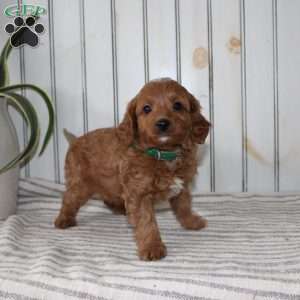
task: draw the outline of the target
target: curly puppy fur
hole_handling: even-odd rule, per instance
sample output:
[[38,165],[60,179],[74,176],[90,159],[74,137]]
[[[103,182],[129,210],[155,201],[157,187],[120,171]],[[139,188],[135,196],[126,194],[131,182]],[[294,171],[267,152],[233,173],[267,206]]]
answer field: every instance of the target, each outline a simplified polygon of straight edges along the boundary
[[[99,195],[112,210],[127,214],[129,222],[134,228],[139,257],[143,260],[156,260],[166,256],[166,248],[161,239],[155,216],[154,204],[159,201],[164,200],[168,201],[176,217],[182,226],[187,229],[198,230],[206,226],[206,220],[191,211],[191,196],[188,188],[197,170],[197,144],[204,143],[209,131],[209,122],[203,117],[199,103],[183,86],[170,79],[158,79],[150,82],[144,86],[133,100],[129,103],[123,120],[117,128],[98,129],[88,133],[72,141],[66,157],[65,168],[66,187],[60,212],[55,222],[56,228],[65,228],[76,225],[76,215],[80,207],[86,203],[91,196],[95,194]],[[176,151],[180,154],[177,159],[172,161],[166,161],[158,160],[145,154],[145,149],[155,147],[161,150]],[[168,122],[168,128],[162,128],[159,124],[163,120]]]

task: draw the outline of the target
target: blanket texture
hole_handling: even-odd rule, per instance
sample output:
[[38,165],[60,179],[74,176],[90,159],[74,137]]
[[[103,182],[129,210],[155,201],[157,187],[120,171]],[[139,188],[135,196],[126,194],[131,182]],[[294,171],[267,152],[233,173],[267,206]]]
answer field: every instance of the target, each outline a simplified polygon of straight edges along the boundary
[[131,299],[153,300],[166,299],[226,299],[231,300],[300,299],[300,194],[290,194],[257,195],[251,194],[211,194],[195,196],[193,208],[208,220],[208,228],[198,232],[193,232],[182,229],[169,209],[162,209],[156,214],[163,239],[168,249],[168,255],[165,259],[155,262],[142,262],[137,258],[136,247],[131,226],[127,222],[125,216],[114,215],[104,207],[101,201],[91,200],[78,214],[78,226],[65,230],[55,229],[53,223],[60,206],[63,186],[39,180],[30,179],[21,181],[18,214],[0,222],[0,299]]

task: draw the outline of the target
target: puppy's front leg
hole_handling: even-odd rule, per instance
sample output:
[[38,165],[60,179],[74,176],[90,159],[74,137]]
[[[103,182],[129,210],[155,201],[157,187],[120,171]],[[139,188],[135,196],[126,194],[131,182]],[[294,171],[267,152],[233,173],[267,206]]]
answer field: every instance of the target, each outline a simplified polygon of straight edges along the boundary
[[[127,208],[129,210],[128,213],[131,219],[131,223],[135,226],[135,233],[138,250],[139,257],[143,260],[157,260],[162,258],[166,256],[166,248],[161,239],[158,227],[155,216],[155,213],[151,197],[147,196],[137,200],[139,202],[134,205],[128,205]],[[131,199],[130,201],[135,201],[135,200]],[[136,220],[133,223],[132,220]]]
[[171,207],[177,219],[180,223],[185,229],[198,230],[202,229],[202,228],[206,227],[207,223],[207,221],[203,218],[196,214],[192,212],[191,205],[191,198],[189,190],[186,187],[178,196],[174,197],[169,200]]

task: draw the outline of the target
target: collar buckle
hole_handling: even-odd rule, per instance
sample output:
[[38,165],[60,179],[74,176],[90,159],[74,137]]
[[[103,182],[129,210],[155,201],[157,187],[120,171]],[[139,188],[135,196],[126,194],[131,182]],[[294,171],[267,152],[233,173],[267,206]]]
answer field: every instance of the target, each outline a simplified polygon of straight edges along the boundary
[[156,154],[156,159],[159,160],[163,160],[162,157],[160,149],[159,151],[158,149],[156,153],[155,156]]

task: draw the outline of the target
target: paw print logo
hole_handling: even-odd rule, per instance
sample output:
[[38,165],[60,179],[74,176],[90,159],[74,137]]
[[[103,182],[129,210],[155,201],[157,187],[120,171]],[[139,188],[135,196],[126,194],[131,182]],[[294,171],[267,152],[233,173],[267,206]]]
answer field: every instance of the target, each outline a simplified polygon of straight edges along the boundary
[[8,34],[11,34],[10,41],[12,46],[14,47],[18,47],[22,45],[26,44],[32,47],[34,47],[38,45],[39,39],[38,35],[44,32],[44,28],[43,24],[38,23],[37,25],[34,17],[30,16],[25,19],[25,20],[21,17],[16,17],[14,20],[14,24],[10,23],[6,25],[5,30]]

